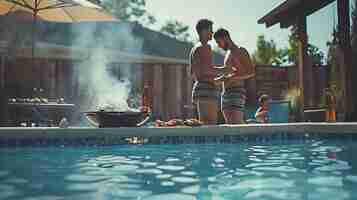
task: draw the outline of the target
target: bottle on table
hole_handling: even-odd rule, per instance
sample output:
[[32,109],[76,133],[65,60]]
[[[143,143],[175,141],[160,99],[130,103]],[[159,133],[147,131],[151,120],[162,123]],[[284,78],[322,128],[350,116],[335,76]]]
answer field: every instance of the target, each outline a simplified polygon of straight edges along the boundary
[[144,84],[144,86],[142,96],[141,108],[141,112],[145,112],[147,113],[151,111],[150,104],[149,90],[150,88],[148,84]]

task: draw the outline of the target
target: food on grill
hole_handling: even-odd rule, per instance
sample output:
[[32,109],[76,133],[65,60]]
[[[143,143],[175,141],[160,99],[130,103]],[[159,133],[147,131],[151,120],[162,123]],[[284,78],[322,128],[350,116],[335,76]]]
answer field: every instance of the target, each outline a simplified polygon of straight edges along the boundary
[[191,126],[189,127],[196,126],[201,126],[202,124],[203,123],[196,119],[188,119],[184,120],[180,119],[172,119],[168,121],[166,121],[156,120],[155,125],[157,127],[167,127],[184,126]]
[[184,124],[188,126],[200,126],[204,124],[200,121],[196,119],[188,119],[184,121]]

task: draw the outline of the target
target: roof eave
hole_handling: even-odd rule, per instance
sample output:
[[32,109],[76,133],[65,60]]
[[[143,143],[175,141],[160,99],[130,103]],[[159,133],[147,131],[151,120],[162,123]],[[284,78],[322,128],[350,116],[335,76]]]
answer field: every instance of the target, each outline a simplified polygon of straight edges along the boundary
[[258,24],[263,24],[272,19],[277,15],[283,11],[289,9],[294,6],[295,6],[301,2],[303,0],[287,0],[280,4],[272,10],[267,14],[258,20]]
[[287,0],[283,2],[283,3],[279,5],[267,14],[258,20],[258,24],[266,24],[266,27],[270,27],[276,24],[281,23],[281,28],[286,28],[292,25],[296,22],[294,21],[298,15],[302,13],[304,16],[308,16],[335,1],[336,0],[317,0],[313,1],[307,0]]

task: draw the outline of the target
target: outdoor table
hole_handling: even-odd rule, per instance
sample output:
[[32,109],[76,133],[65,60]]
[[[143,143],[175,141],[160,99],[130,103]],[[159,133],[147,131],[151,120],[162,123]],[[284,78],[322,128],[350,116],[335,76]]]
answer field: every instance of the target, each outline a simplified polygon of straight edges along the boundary
[[17,102],[12,103],[8,103],[9,109],[10,118],[18,127],[23,123],[28,123],[25,125],[31,126],[33,122],[35,126],[39,126],[41,124],[48,126],[53,126],[51,125],[57,126],[62,118],[65,117],[70,120],[73,113],[75,109],[75,104],[59,103],[54,102],[44,103],[39,103]]
[[308,122],[325,122],[325,116],[326,108],[305,108],[304,111],[305,120]]

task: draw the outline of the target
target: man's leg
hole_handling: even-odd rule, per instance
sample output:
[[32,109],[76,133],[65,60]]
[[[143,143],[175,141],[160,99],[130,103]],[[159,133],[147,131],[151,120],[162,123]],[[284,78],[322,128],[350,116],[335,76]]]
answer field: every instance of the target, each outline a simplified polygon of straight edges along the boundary
[[244,122],[244,112],[241,111],[236,109],[224,109],[223,112],[224,117],[227,124],[243,124]]
[[218,124],[217,123],[218,104],[216,100],[204,100],[201,99],[197,100],[197,108],[199,119],[199,120],[205,124],[214,125]]
[[225,119],[225,123],[230,124],[241,124],[245,123],[244,121],[244,117],[245,97],[246,99],[244,89],[243,89],[237,88],[239,89],[231,89],[225,92],[221,97],[221,108]]

